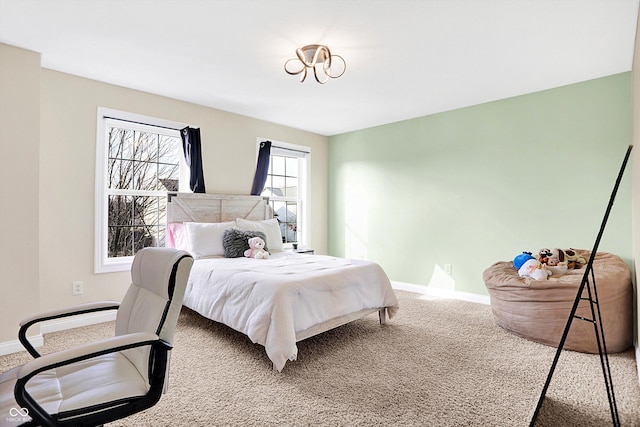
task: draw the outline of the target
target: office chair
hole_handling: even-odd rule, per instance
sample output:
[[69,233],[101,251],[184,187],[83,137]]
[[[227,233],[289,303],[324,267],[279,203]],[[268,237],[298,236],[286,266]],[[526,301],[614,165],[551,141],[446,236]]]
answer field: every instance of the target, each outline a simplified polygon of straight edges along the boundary
[[[32,425],[51,426],[96,426],[119,419],[149,408],[158,402],[165,388],[174,333],[193,259],[187,252],[166,248],[144,248],[135,255],[131,269],[132,283],[121,303],[111,301],[83,304],[60,310],[53,310],[29,317],[20,323],[19,341],[35,359],[0,375],[0,426]],[[38,322],[86,313],[117,309],[114,337],[41,356],[25,337],[27,329]]]

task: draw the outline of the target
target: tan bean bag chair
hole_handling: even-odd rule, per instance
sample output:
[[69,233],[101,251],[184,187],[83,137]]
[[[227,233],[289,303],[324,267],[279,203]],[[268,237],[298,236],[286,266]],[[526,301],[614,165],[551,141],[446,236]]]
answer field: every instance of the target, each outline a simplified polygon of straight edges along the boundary
[[[489,292],[492,310],[496,322],[506,330],[527,339],[551,346],[558,347],[579,287],[586,268],[571,270],[562,275],[553,275],[544,281],[537,281],[527,277],[520,277],[512,262],[496,262],[484,271],[483,278]],[[633,318],[632,286],[629,268],[621,258],[609,253],[597,252],[592,269],[595,274],[597,293],[601,313],[607,352],[612,353],[624,351],[633,344]],[[574,318],[569,333],[565,342],[564,349],[588,353],[598,353],[598,348],[593,323]],[[576,314],[591,319],[591,310],[588,301],[580,301]],[[588,262],[591,251],[577,250]],[[585,285],[584,298],[588,295]]]

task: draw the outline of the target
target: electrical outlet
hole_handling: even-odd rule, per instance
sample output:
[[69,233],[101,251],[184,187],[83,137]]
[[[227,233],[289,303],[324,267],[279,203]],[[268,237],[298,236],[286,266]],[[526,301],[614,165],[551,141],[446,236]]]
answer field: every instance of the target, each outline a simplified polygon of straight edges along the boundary
[[451,275],[452,273],[452,264],[444,264],[444,270],[446,274]]
[[75,295],[79,295],[83,294],[84,289],[83,288],[83,282],[81,281],[74,281],[72,284],[72,294]]

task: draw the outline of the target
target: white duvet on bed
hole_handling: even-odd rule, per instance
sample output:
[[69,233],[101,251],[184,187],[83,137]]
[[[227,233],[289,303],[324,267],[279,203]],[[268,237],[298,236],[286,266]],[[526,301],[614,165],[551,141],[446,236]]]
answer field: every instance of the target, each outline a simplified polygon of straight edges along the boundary
[[279,252],[266,259],[234,258],[213,258],[196,260],[191,272],[184,299],[184,305],[208,318],[226,325],[247,335],[253,342],[263,345],[275,368],[280,371],[288,360],[295,360],[297,356],[296,333],[315,325],[337,317],[370,308],[388,307],[388,314],[391,318],[398,309],[398,302],[385,273],[379,265],[372,262],[345,259],[327,256],[298,254],[290,252]]

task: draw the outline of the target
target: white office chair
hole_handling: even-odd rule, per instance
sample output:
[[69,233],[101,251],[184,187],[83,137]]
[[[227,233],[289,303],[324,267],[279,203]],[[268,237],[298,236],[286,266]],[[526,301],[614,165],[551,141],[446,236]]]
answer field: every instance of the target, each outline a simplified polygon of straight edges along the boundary
[[[19,340],[36,359],[0,375],[0,426],[29,425],[56,426],[89,426],[100,425],[144,410],[157,403],[165,387],[170,353],[175,328],[182,304],[185,288],[194,259],[186,252],[168,248],[146,248],[136,253],[131,270],[132,283],[121,304],[111,301],[79,305],[65,310],[54,310],[25,319],[20,325]],[[110,309],[117,309],[115,337],[41,356],[26,339],[26,331],[31,325],[45,320]]]

